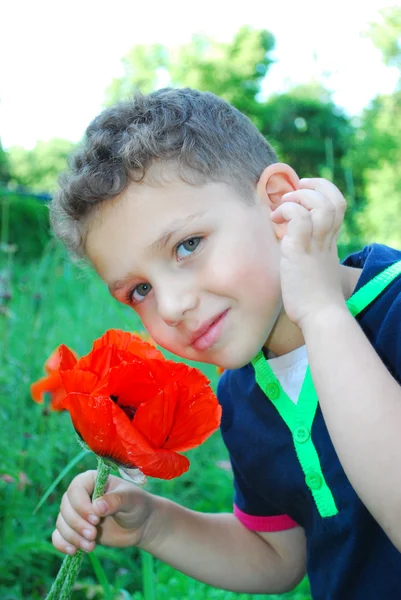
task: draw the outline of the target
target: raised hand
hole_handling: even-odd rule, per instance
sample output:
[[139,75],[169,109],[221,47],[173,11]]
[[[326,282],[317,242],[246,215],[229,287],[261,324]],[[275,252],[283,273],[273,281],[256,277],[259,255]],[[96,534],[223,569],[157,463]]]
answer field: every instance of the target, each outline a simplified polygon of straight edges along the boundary
[[281,282],[284,307],[288,317],[302,329],[308,319],[315,318],[318,314],[334,304],[345,306],[344,296],[342,291],[337,246],[337,240],[340,228],[343,221],[346,203],[344,198],[336,186],[324,179],[302,179],[297,190],[284,195],[280,206],[271,213],[271,220],[277,224],[287,224],[281,243]]

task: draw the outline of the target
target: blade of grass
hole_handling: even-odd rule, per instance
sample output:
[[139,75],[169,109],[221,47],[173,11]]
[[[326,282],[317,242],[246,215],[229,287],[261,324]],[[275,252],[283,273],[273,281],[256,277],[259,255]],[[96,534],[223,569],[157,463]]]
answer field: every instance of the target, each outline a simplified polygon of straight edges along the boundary
[[38,503],[33,511],[33,514],[36,514],[39,509],[47,499],[52,492],[56,487],[63,477],[88,453],[88,450],[83,450],[71,460],[61,472],[48,488]]
[[143,590],[144,600],[156,600],[156,591],[154,579],[154,563],[153,556],[147,552],[141,551],[142,569],[142,574]]
[[113,600],[113,596],[111,587],[108,580],[105,572],[99,560],[94,552],[89,553],[89,558],[96,576],[99,583],[102,587],[104,592],[104,600]]

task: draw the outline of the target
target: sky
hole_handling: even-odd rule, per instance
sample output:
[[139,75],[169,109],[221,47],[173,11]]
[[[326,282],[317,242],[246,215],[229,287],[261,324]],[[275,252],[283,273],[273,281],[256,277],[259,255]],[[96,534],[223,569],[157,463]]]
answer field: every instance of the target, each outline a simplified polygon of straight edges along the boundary
[[244,2],[207,0],[197,3],[186,0],[154,0],[143,3],[136,0],[68,0],[3,0],[0,29],[0,136],[4,149],[17,144],[31,149],[38,141],[59,137],[78,142],[89,122],[101,111],[106,88],[113,78],[122,75],[121,58],[136,44],[159,43],[170,46],[188,42],[194,33],[205,33],[220,41],[229,41],[240,27],[245,24],[270,30],[276,38],[275,63],[269,70],[263,89],[266,95],[283,92],[298,83],[306,83],[316,77],[323,80],[327,87],[333,91],[333,100],[351,115],[358,115],[375,95],[394,91],[398,75],[397,70],[383,66],[380,53],[363,33],[369,22],[378,20],[378,11],[384,7],[398,4],[401,0],[366,0],[362,2],[311,0],[248,0]]

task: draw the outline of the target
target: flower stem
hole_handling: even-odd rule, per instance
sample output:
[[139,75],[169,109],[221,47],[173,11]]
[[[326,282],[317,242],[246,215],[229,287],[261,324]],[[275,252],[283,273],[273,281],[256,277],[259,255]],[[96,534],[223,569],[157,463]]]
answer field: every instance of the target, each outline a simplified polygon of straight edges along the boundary
[[[73,585],[78,575],[83,559],[83,551],[79,549],[74,556],[66,556],[49,593],[45,600],[69,600]],[[92,501],[104,494],[106,484],[110,468],[104,462],[99,456],[98,458],[98,466],[94,491],[92,497]]]

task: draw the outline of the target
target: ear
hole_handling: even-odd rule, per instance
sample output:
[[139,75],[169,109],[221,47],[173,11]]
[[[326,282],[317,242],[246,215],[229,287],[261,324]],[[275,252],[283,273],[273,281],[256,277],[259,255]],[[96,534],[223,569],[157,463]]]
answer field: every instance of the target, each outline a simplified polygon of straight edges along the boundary
[[[260,203],[266,205],[272,213],[281,203],[283,195],[299,189],[299,178],[295,171],[288,165],[284,163],[275,163],[268,166],[263,172],[258,182],[256,190]],[[280,240],[284,236],[286,228],[286,224],[279,225],[273,224],[277,236]]]

